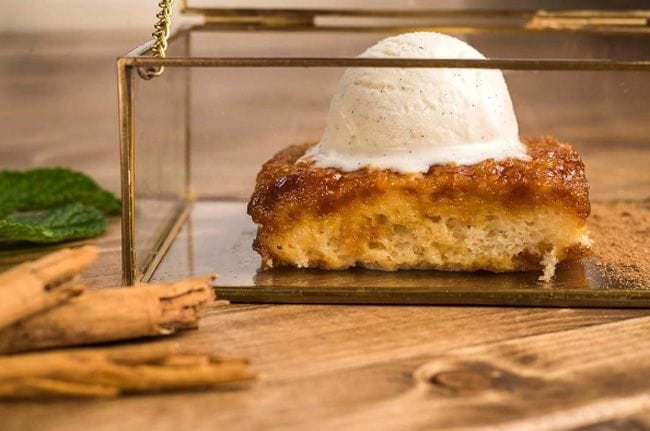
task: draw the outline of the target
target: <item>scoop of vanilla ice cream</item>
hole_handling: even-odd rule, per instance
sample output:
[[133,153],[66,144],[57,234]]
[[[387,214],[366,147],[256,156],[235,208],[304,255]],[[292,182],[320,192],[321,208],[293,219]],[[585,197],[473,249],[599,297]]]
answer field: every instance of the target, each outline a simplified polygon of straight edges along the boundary
[[[501,160],[509,157],[527,159],[526,149],[518,137],[518,125],[505,81],[501,71],[482,69],[402,68],[351,68],[346,71],[331,102],[326,128],[319,144],[311,148],[303,158],[313,159],[316,166],[338,168],[347,172],[365,167],[395,170],[399,172],[426,172],[431,165],[454,162],[463,165],[476,163],[490,158]],[[387,58],[485,59],[482,54],[464,42],[451,36],[430,32],[417,32],[386,38],[365,51],[360,57]]]

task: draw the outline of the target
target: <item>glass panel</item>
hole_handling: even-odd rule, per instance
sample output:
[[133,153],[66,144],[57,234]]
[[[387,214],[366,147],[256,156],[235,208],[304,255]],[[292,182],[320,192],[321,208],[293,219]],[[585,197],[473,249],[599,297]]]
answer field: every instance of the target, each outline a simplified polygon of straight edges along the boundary
[[[186,224],[155,276],[161,279],[218,271],[217,293],[236,301],[281,301],[435,303],[467,303],[533,305],[649,306],[650,284],[642,285],[611,276],[596,258],[561,265],[553,284],[542,286],[536,281],[539,273],[492,274],[486,273],[454,274],[431,271],[409,271],[389,273],[360,270],[337,272],[285,269],[261,272],[259,257],[251,248],[256,228],[246,213],[246,203],[261,165],[278,150],[293,143],[317,140],[321,133],[329,100],[340,71],[319,69],[251,69],[235,70],[214,68],[195,75],[204,81],[196,85],[220,85],[219,90],[195,95],[193,126],[197,128],[194,152],[196,189],[204,196],[194,207],[190,223]],[[650,91],[645,84],[648,72],[576,72],[511,71],[506,73],[523,136],[550,134],[573,144],[585,160],[596,217],[614,209],[623,218],[628,205],[648,216],[650,208],[642,202],[650,196],[650,132],[646,125]],[[633,234],[638,242],[648,241],[647,235],[640,231]]]
[[[145,80],[135,75],[135,157],[136,165],[135,184],[136,194],[135,231],[136,265],[139,275],[155,257],[162,241],[184,205],[186,178],[186,111],[188,75],[190,69],[176,68],[168,68],[162,75],[150,80]],[[186,35],[171,41],[168,50],[169,56],[182,56],[187,55]]]
[[650,89],[647,84],[650,72],[594,72],[590,71],[570,72],[521,72],[505,71],[506,76],[522,136],[536,136],[550,134],[573,145],[583,158],[591,188],[590,193],[592,200],[607,199],[642,199],[650,196],[650,129],[648,123]]
[[[355,57],[380,40],[395,34],[390,32],[308,31],[232,31],[211,29],[206,27],[194,30],[192,36],[192,56],[197,57]],[[502,33],[484,30],[474,34],[446,33],[466,41],[484,54],[488,58],[510,59],[514,58],[533,59],[586,59],[643,60],[650,57],[650,45],[648,35],[630,34],[600,34],[573,32],[548,32],[526,31]]]
[[[201,156],[194,159],[193,184],[198,196],[247,198],[252,190],[256,173],[262,162],[287,145],[303,142],[315,142],[320,139],[331,96],[343,71],[339,69],[312,69],[308,74],[299,69],[210,69],[193,69],[192,124],[194,145]],[[639,108],[650,89],[642,83],[644,75],[633,72],[540,72],[506,72],[523,134],[542,134],[549,130],[558,130],[558,135],[575,143],[581,150],[586,137],[592,146],[584,156],[589,158],[598,142],[624,139],[636,129],[620,125],[603,126],[603,120],[643,121],[643,110]],[[355,56],[379,40],[389,35],[384,33],[308,32],[212,32],[199,30],[192,33],[192,55],[196,57],[253,57],[257,56],[300,57],[336,57]],[[606,35],[526,32],[510,34],[486,33],[467,35],[451,34],[465,40],[491,58],[593,59],[639,60],[650,57],[650,45],[647,36],[631,35]],[[606,188],[595,181],[594,191],[596,195]],[[597,129],[607,127],[607,137]]]
[[[195,155],[193,159],[193,188],[200,197],[237,198],[246,200],[252,191],[256,174],[264,161],[288,145],[319,140],[323,130],[330,100],[342,71],[337,69],[313,69],[308,72],[301,69],[211,69],[194,70],[192,129]],[[520,133],[525,136],[551,134],[574,145],[584,159],[592,186],[592,198],[638,198],[646,191],[650,173],[650,155],[647,151],[650,136],[647,128],[650,93],[646,73],[634,72],[573,71],[567,72],[506,71],[505,74],[519,121]]]
[[[280,149],[295,143],[319,141],[325,122],[329,103],[343,70],[335,68],[192,68],[191,114],[193,175],[193,188],[199,198],[189,219],[154,275],[154,281],[208,272],[218,272],[217,292],[234,300],[255,301],[274,300],[287,302],[306,300],[337,302],[464,303],[535,305],[592,305],[650,306],[650,285],[613,277],[595,257],[561,266],[553,285],[541,286],[536,282],[537,273],[499,274],[454,274],[431,271],[389,273],[366,271],[327,272],[308,270],[279,269],[268,272],[260,272],[260,260],[250,247],[256,230],[246,213],[246,203],[261,165]],[[650,130],[647,126],[650,72],[614,71],[505,71],[522,136],[553,135],[572,144],[582,155],[591,185],[591,196],[597,216],[611,210],[615,217],[627,218],[626,204],[648,217],[650,190]],[[323,50],[343,55],[355,54],[383,36],[377,34],[345,35],[335,34],[265,33],[273,37],[264,39],[252,34],[194,33],[193,39],[194,56],[229,55],[316,55]],[[523,56],[529,58],[643,58],[648,47],[640,47],[637,38],[626,36],[554,36],[557,50],[545,36],[527,34],[524,39],[499,35],[471,35],[467,41],[485,52],[497,57]],[[154,201],[165,201],[159,188],[169,174],[180,188],[182,155],[177,152],[165,159],[146,158],[146,147],[157,152],[174,144],[150,133],[139,138],[143,148],[138,148],[138,163],[152,163],[142,171],[138,165],[139,194],[154,188]],[[144,117],[162,123],[178,140],[183,126],[179,119],[182,109],[179,94],[166,87],[169,110]],[[154,226],[146,217],[156,218],[161,211],[140,207],[138,226]],[[648,243],[647,234],[640,231],[631,234],[639,244]],[[173,80],[186,69],[169,69],[162,75]],[[136,110],[152,104],[137,98]],[[138,87],[150,84],[138,81]]]

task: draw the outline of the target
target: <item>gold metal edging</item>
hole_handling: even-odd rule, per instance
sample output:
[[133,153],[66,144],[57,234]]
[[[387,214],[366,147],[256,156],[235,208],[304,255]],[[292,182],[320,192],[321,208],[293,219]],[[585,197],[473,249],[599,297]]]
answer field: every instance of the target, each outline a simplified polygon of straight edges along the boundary
[[[191,157],[192,153],[191,148],[192,137],[191,132],[191,87],[191,69],[187,69],[185,79],[185,95],[184,99],[185,119],[185,133],[184,138],[185,150],[184,154],[185,160],[185,171],[184,194],[184,198],[188,200],[193,199],[192,180]],[[191,40],[192,32],[185,32],[185,54],[187,57],[191,57]]]
[[381,33],[396,34],[408,32],[429,31],[458,34],[470,34],[501,33],[514,34],[537,33],[570,33],[593,34],[618,34],[640,36],[646,36],[650,34],[650,27],[620,26],[591,26],[587,27],[563,26],[538,26],[535,21],[525,25],[515,26],[475,25],[471,26],[451,25],[395,25],[373,26],[366,25],[362,26],[345,26],[341,25],[333,26],[321,25],[317,26],[305,25],[279,26],[253,26],[243,23],[226,23],[209,21],[204,25],[196,27],[196,31],[214,31],[219,32],[230,31],[299,32],[311,32],[364,33]]
[[118,59],[117,67],[118,94],[120,141],[120,161],[121,183],[122,213],[121,223],[122,233],[122,282],[126,285],[133,285],[136,278],[134,237],[135,231],[135,158],[134,125],[134,89],[133,85],[134,73],[134,68],[121,59]]
[[272,67],[287,68],[298,67],[302,68],[317,67],[321,68],[336,67],[413,68],[467,68],[513,70],[581,71],[645,71],[650,70],[650,61],[575,60],[497,59],[409,59],[363,58],[337,57],[333,58],[297,57],[227,57],[217,58],[205,57],[185,58],[123,57],[124,62],[135,67],[155,65],[162,65],[166,67],[229,67],[233,68],[242,67]]
[[582,10],[560,11],[548,11],[540,10],[526,23],[526,27],[530,29],[569,30],[580,30],[616,28],[622,30],[627,29],[631,30],[648,28],[650,16],[650,10],[625,10],[621,11],[611,10]]
[[199,7],[189,6],[187,0],[180,0],[180,12],[186,14],[194,14],[208,16],[226,16],[235,19],[239,17],[254,16],[328,16],[355,17],[396,17],[400,18],[419,17],[445,18],[452,17],[505,18],[503,17],[529,18],[533,16],[540,16],[564,18],[574,18],[581,19],[593,17],[608,18],[626,18],[630,17],[643,18],[650,18],[650,9],[628,9],[624,10],[602,9],[572,9],[556,10],[534,9],[386,9],[334,9],[316,8],[312,9],[286,8],[229,8]]
[[462,289],[455,290],[435,291],[423,289],[399,289],[375,286],[371,288],[343,289],[339,287],[302,287],[275,285],[266,287],[228,286],[216,285],[214,289],[218,297],[234,303],[247,303],[352,304],[421,305],[529,306],[552,307],[609,308],[650,308],[650,296],[647,291],[601,292],[591,291],[554,289],[550,290],[540,289],[511,290],[496,293],[492,291],[485,292],[469,291]]
[[[533,16],[540,11],[536,9],[519,10],[497,9],[343,9],[307,8],[303,9],[295,8],[228,8],[200,7],[188,6],[187,1],[181,1],[181,13],[208,16],[217,16],[230,17],[234,20],[243,17],[288,16],[314,17],[321,16],[360,17],[383,17],[388,18],[395,17],[399,18],[420,17],[444,18],[449,17],[516,17],[527,18]],[[565,12],[575,12],[579,10],[570,11]]]

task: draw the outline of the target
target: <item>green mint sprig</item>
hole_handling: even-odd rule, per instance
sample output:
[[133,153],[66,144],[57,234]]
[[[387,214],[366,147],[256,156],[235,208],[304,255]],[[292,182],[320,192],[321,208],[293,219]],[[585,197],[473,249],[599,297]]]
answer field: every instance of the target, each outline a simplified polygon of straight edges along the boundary
[[24,242],[41,243],[55,243],[64,241],[94,237],[104,232],[107,224],[105,214],[119,214],[121,207],[120,201],[111,193],[101,188],[93,179],[82,173],[63,168],[38,168],[25,171],[0,171],[0,245]]

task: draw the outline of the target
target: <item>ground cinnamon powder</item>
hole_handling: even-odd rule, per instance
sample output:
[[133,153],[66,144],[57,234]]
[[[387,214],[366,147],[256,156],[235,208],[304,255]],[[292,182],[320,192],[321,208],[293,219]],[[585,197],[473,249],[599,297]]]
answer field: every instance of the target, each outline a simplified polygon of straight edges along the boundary
[[638,202],[592,202],[592,213],[589,219],[590,235],[594,243],[592,250],[598,266],[606,278],[624,287],[650,287],[650,199]]

